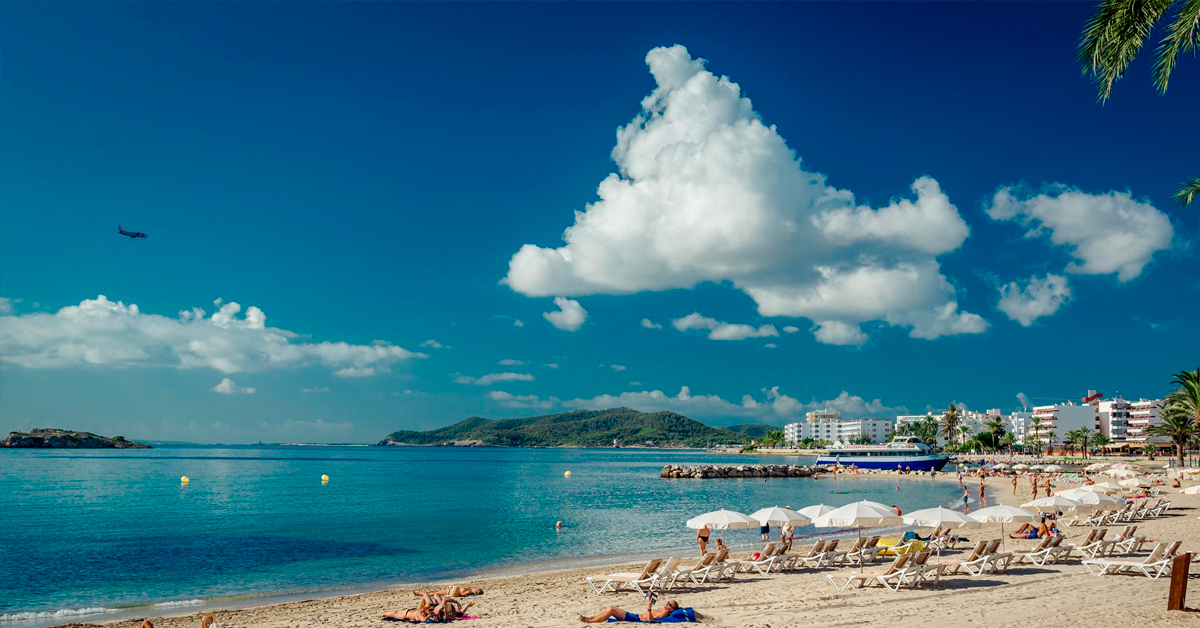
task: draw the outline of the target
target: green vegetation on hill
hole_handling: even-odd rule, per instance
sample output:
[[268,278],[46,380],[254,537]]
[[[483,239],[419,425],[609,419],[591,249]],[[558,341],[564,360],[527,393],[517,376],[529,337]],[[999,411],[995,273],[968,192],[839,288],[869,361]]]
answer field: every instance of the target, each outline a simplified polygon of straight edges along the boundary
[[744,435],[725,429],[712,427],[673,412],[644,413],[625,408],[597,411],[581,410],[557,414],[515,419],[497,420],[473,417],[450,426],[428,431],[396,431],[378,444],[438,445],[447,443],[476,441],[483,444],[499,446],[561,446],[610,447],[615,439],[623,446],[669,446],[702,447],[731,443],[741,443],[747,440]]
[[729,427],[726,429],[752,439],[761,439],[769,433],[781,429],[776,426],[761,424],[742,424]]

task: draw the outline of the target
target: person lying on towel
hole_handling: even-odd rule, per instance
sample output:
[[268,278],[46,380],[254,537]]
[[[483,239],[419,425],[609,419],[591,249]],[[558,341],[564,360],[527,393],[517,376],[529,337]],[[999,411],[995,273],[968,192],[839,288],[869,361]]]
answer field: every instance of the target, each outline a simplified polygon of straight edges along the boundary
[[463,605],[453,597],[423,594],[418,607],[404,610],[387,612],[382,615],[382,619],[414,623],[437,623],[448,622],[465,617],[467,609],[472,606],[474,602]]
[[696,612],[691,608],[681,608],[675,600],[667,600],[660,609],[655,609],[653,596],[648,599],[647,611],[639,615],[619,608],[610,606],[595,615],[590,617],[583,615],[579,616],[580,621],[586,623],[621,622],[656,622],[665,623],[696,622]]

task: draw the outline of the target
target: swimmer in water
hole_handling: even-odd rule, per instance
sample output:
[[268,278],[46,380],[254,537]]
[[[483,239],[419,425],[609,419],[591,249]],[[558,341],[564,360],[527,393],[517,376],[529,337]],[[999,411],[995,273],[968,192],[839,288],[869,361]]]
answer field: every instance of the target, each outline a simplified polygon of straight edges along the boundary
[[564,526],[561,520],[560,520],[556,522],[555,527],[556,530],[562,530]]

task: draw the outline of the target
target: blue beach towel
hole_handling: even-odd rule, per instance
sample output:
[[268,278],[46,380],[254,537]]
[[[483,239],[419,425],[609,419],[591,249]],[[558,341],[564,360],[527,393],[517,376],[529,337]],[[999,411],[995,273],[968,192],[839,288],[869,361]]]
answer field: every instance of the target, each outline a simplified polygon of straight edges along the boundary
[[[695,622],[697,621],[694,609],[690,607],[680,608],[656,622],[657,623],[674,623]],[[641,622],[640,618],[623,620],[630,622]],[[621,621],[614,618],[609,618],[607,622],[616,622]],[[631,614],[628,616],[636,617],[636,615]]]

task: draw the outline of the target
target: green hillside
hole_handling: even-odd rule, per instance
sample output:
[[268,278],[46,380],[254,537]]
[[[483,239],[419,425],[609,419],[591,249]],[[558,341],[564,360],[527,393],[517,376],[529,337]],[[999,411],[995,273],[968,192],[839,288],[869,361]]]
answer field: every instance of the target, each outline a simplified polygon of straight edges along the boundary
[[765,436],[769,432],[782,430],[782,427],[763,424],[740,424],[742,425],[729,426],[728,430],[744,436],[751,439],[759,439]]
[[428,431],[396,431],[378,444],[436,445],[456,441],[478,441],[495,446],[564,446],[609,447],[615,438],[622,446],[638,446],[642,445],[700,447],[729,443],[741,443],[747,440],[745,436],[725,429],[712,427],[673,412],[644,413],[625,408],[597,411],[581,410],[557,414],[515,419],[497,420],[473,417],[450,426]]

